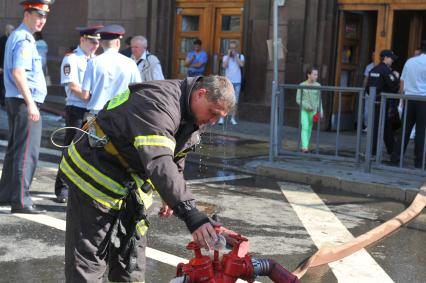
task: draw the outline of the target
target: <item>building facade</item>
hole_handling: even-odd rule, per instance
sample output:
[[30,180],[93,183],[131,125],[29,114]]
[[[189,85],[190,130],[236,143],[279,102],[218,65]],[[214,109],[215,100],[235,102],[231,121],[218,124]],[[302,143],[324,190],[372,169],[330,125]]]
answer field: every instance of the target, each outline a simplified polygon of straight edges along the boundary
[[[49,45],[49,73],[53,83],[59,83],[59,66],[63,56],[70,48],[78,43],[78,35],[74,27],[87,25],[117,23],[125,27],[128,35],[142,34],[148,38],[150,51],[159,57],[166,78],[183,78],[185,73],[183,62],[194,38],[200,38],[203,42],[203,48],[209,55],[207,74],[220,74],[222,58],[231,39],[238,41],[247,61],[244,70],[244,89],[238,114],[245,120],[268,122],[270,113],[272,65],[268,55],[267,40],[272,38],[273,19],[272,14],[273,0],[75,0],[71,1],[57,0],[53,6],[43,33]],[[322,85],[361,86],[364,68],[370,62],[371,54],[376,49],[376,63],[381,49],[391,48],[401,57],[395,64],[396,70],[401,70],[404,63],[421,41],[426,39],[426,2],[422,0],[288,0],[279,9],[279,36],[282,42],[284,58],[279,61],[279,73],[280,83],[299,83],[305,79],[305,72],[309,66],[318,66],[320,74],[319,81]],[[0,0],[0,24],[12,23],[18,25],[23,12],[16,0]],[[354,126],[357,100],[354,94],[342,94],[343,129],[350,129]],[[324,93],[323,104],[326,115],[325,129],[333,129],[333,121],[339,104],[336,93]],[[298,111],[294,94],[290,92],[286,96],[285,120],[292,125],[297,125]]]

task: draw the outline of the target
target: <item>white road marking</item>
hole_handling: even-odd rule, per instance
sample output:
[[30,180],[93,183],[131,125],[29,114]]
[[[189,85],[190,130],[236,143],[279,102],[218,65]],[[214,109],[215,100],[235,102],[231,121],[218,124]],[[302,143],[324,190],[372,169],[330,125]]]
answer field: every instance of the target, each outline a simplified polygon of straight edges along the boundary
[[[294,184],[281,182],[279,183],[282,193],[291,205],[311,237],[316,246],[320,247],[326,244],[338,245],[354,239],[353,236],[333,213],[313,191],[307,186],[296,185]],[[374,283],[379,282],[383,283],[394,282],[389,276],[366,250],[362,249],[354,254],[336,262],[328,264],[329,265],[339,282],[350,283],[356,283],[360,282],[367,283]]]
[[186,184],[187,183],[189,185],[200,184],[212,182],[233,181],[232,180],[244,179],[251,178],[253,177],[249,175],[229,175],[231,176],[214,177],[201,179],[187,180]]
[[[37,163],[37,167],[44,168],[56,171],[58,168],[59,164],[57,163],[43,161],[39,160]],[[4,161],[5,153],[0,153],[0,159]],[[0,174],[2,171],[3,170],[0,170]]]
[[[61,157],[62,155],[62,150],[58,149],[53,149],[41,147],[40,149],[40,153],[42,154],[46,154]],[[2,146],[7,147],[8,143],[8,141],[4,140],[0,140],[0,146]]]
[[66,223],[66,221],[59,219],[43,214],[21,214],[17,213],[12,215],[35,222],[41,224],[57,229],[63,231],[65,231]]
[[52,199],[56,199],[56,195],[55,194],[43,193],[32,193],[31,196],[32,194],[32,198],[34,201],[35,197],[39,199],[47,199],[51,200]]

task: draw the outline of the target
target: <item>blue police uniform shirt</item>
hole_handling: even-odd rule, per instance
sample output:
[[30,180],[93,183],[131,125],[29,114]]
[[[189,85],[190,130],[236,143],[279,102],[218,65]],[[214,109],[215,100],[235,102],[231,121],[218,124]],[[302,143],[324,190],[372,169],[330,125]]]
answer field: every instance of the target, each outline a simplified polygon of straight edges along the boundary
[[208,56],[206,52],[203,50],[201,50],[198,54],[194,51],[190,51],[187,56],[188,57],[185,58],[190,59],[195,56],[195,60],[190,64],[196,64],[201,62],[204,63],[203,65],[197,68],[195,67],[188,67],[188,75],[194,77],[192,76],[196,76],[203,75],[204,73],[206,68],[206,64],[208,60]]
[[136,64],[132,59],[121,54],[117,51],[112,49],[107,49],[104,53],[92,59],[88,63],[83,82],[82,89],[90,92],[91,97],[87,105],[87,108],[90,112],[95,113],[99,112],[110,99],[126,90],[131,83],[141,83],[141,77]]
[[72,82],[80,86],[82,85],[84,77],[85,72],[87,67],[88,61],[91,57],[86,55],[82,49],[78,47],[71,53],[64,56],[61,66],[61,84],[65,87],[66,97],[66,106],[73,106],[83,108],[87,108],[87,101],[83,100],[72,92],[68,84]]
[[27,83],[34,101],[39,103],[43,103],[47,94],[46,82],[42,68],[42,59],[37,50],[34,37],[28,27],[22,23],[9,37],[6,44],[4,62],[4,81],[6,92],[5,97],[12,97],[23,98],[22,93],[21,95],[12,76],[13,69],[20,68],[24,69],[26,72]]

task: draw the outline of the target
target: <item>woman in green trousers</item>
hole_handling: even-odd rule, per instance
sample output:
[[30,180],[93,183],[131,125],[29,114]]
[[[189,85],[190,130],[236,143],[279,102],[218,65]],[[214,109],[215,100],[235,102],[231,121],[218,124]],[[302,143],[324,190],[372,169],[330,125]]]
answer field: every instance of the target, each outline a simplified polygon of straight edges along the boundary
[[[323,112],[321,100],[321,94],[320,90],[302,89],[298,89],[296,97],[296,101],[300,108],[301,137],[301,152],[309,152],[309,143],[312,131],[314,114],[318,113],[322,119],[323,115]],[[318,76],[318,69],[314,68],[310,68],[307,72],[307,80],[299,84],[302,86],[322,86],[317,82]]]

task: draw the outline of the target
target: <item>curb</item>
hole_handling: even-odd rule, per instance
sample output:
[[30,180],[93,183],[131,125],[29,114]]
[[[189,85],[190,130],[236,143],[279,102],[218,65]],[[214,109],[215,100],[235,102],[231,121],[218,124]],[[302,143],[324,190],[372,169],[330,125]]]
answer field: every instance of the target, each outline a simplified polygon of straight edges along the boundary
[[410,187],[405,188],[391,184],[387,184],[357,180],[354,178],[348,178],[343,175],[338,176],[324,175],[312,172],[303,172],[280,167],[268,162],[264,162],[256,167],[256,172],[263,176],[271,177],[287,181],[319,186],[330,187],[341,191],[359,194],[369,196],[390,199],[406,203],[410,203],[413,201],[419,190],[418,188]]

